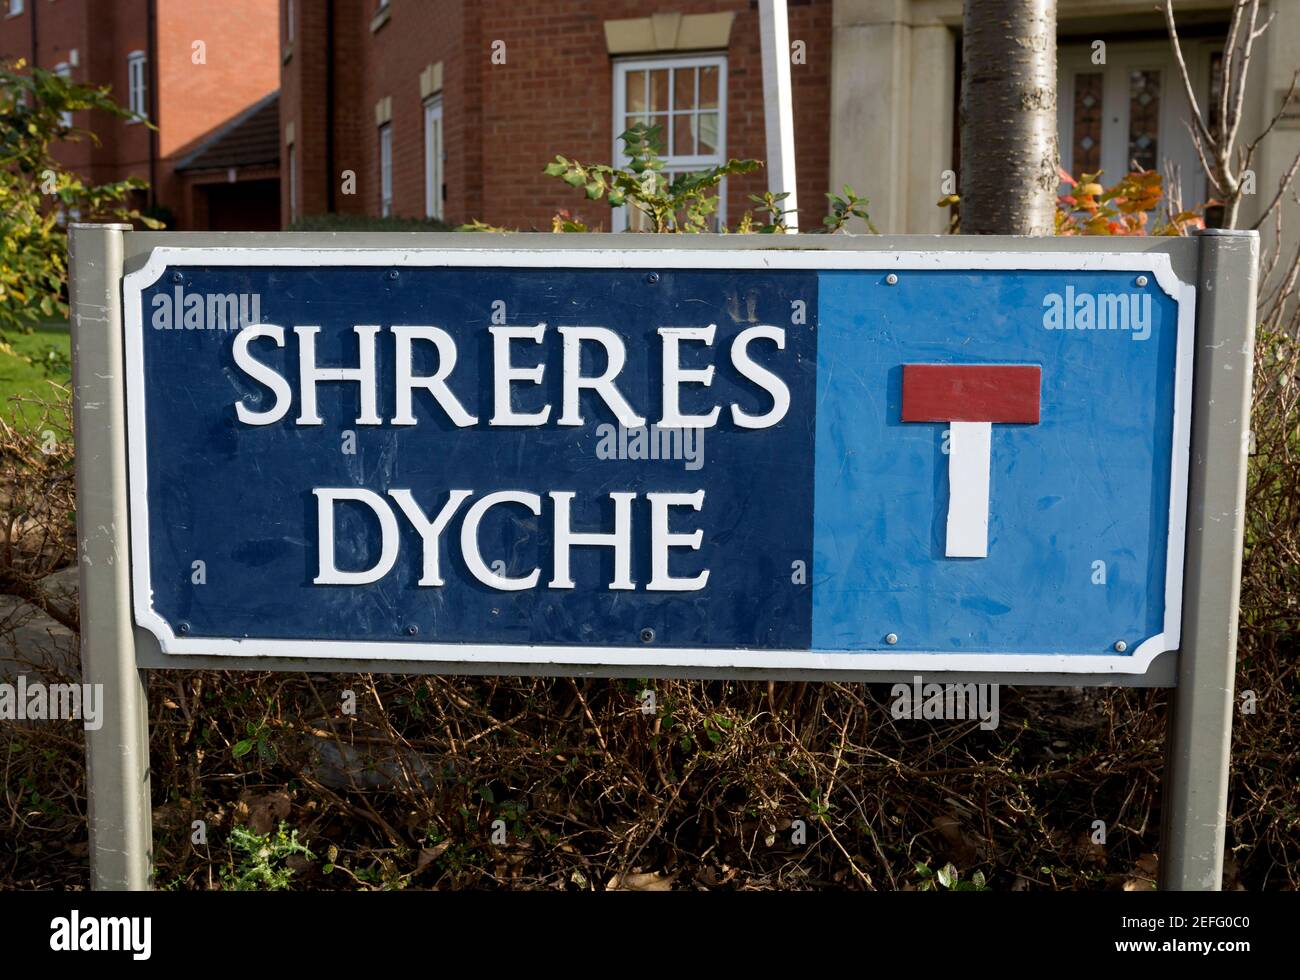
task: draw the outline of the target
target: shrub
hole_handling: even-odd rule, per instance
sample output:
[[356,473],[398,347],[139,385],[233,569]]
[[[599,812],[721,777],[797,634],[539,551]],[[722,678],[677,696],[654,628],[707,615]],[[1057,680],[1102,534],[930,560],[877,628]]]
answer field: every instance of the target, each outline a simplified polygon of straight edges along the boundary
[[443,232],[454,230],[452,226],[436,219],[427,218],[389,217],[335,213],[301,217],[293,222],[287,230],[297,232]]
[[[620,135],[628,161],[625,167],[586,165],[559,155],[543,171],[584,192],[588,200],[606,200],[611,208],[627,207],[647,221],[646,231],[653,233],[699,233],[712,230],[718,207],[718,189],[727,175],[751,173],[761,167],[760,161],[731,159],[725,164],[697,172],[668,175],[663,172],[661,127],[638,123]],[[755,209],[745,212],[734,231],[741,234],[786,232],[789,228],[788,216],[794,213],[783,205],[789,194],[767,192],[748,196]],[[843,197],[828,192],[831,211],[823,220],[823,232],[841,231],[852,217],[861,219],[874,232],[867,210],[868,202],[845,184]],[[591,229],[564,211],[553,218],[553,232],[584,232]],[[499,231],[506,230],[475,221],[460,230]]]
[[545,173],[584,191],[589,200],[606,199],[612,209],[625,205],[644,217],[653,233],[707,231],[718,206],[717,187],[727,175],[753,172],[760,166],[759,161],[730,159],[727,163],[698,172],[668,175],[663,172],[661,127],[638,123],[620,135],[628,161],[625,167],[616,168],[605,164],[587,165],[559,156],[545,168]]
[[40,67],[25,71],[24,61],[0,69],[0,353],[15,354],[4,338],[9,331],[30,329],[42,319],[67,319],[67,219],[87,221],[115,220],[137,222],[154,229],[162,225],[125,205],[131,194],[148,186],[136,178],[102,184],[89,183],[60,163],[55,149],[63,144],[98,140],[92,132],[69,125],[66,114],[95,109],[121,118],[132,115],[113,100],[107,89],[82,85]]
[[254,890],[286,890],[289,886],[294,871],[285,864],[288,858],[298,855],[312,861],[316,856],[299,841],[297,830],[287,831],[283,820],[276,831],[261,835],[245,827],[234,827],[230,837],[231,850],[238,854],[238,863],[223,868],[220,876],[224,886],[231,890],[245,891]]
[[1205,227],[1204,208],[1188,211],[1171,208],[1165,199],[1162,176],[1154,170],[1136,169],[1126,175],[1107,190],[1099,183],[1102,173],[1084,174],[1077,180],[1062,169],[1059,176],[1071,189],[1057,197],[1056,235],[1179,236]]

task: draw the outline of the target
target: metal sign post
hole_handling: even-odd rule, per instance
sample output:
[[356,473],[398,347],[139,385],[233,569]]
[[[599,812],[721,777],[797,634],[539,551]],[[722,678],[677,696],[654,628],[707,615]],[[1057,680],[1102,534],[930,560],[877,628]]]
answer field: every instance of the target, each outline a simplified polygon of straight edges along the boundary
[[1196,350],[1196,397],[1193,420],[1185,593],[1192,598],[1184,617],[1184,637],[1167,736],[1160,883],[1168,890],[1219,890],[1222,881],[1233,707],[1253,374],[1258,233],[1209,231],[1200,235],[1199,309]]
[[1049,239],[817,238],[778,248],[762,236],[694,237],[665,250],[654,236],[154,234],[81,226],[73,228],[74,319],[85,669],[119,708],[89,745],[95,887],[145,888],[149,861],[147,746],[141,667],[884,681],[932,680],[1033,685],[1179,686],[1170,771],[1169,887],[1208,888],[1220,860],[1237,586],[1224,564],[1239,561],[1254,273],[1253,238]]
[[126,417],[121,292],[124,235],[131,226],[73,224],[70,235],[71,319],[80,611],[83,682],[103,686],[104,723],[98,730],[87,731],[88,815],[92,887],[101,890],[139,890],[149,887],[152,870],[152,836],[146,684],[137,663],[132,621],[128,527]]

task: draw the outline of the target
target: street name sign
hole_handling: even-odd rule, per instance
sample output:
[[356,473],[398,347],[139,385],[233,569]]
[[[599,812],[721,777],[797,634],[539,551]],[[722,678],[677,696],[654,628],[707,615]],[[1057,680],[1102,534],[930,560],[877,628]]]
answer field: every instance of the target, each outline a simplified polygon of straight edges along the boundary
[[1208,890],[1221,882],[1243,535],[1259,236],[1218,230],[1187,238],[1059,239],[801,236],[655,236],[139,233],[120,225],[73,225],[69,231],[83,682],[103,688],[103,726],[86,732],[91,871],[95,888],[149,888],[152,854],[146,669],[194,668],[882,681],[1172,686],[1160,863],[1162,888]]
[[969,671],[1141,675],[1158,654],[1180,646],[1196,292],[1160,250],[874,251],[801,249],[162,247],[123,278],[131,573],[134,617],[168,655],[642,667]]

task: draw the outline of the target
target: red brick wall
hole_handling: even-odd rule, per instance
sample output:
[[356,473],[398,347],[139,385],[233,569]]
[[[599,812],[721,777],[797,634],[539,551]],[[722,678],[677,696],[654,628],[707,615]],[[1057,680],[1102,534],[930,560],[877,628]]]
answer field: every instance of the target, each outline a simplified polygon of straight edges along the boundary
[[[291,123],[296,132],[298,208],[300,213],[311,214],[326,212],[328,176],[326,172],[326,4],[302,2],[295,2],[296,20],[293,43],[284,42],[288,55],[281,68],[280,125],[280,169],[283,185],[280,208],[282,225],[290,222],[290,191],[289,156],[285,138]],[[285,6],[280,2],[281,38],[288,38],[284,22]],[[335,61],[340,70],[351,63],[351,59],[340,57]],[[361,5],[355,4],[335,4],[345,11]]]
[[[160,153],[165,157],[183,154],[200,138],[279,87],[280,61],[278,0],[157,0],[158,30]],[[194,64],[194,44],[203,41],[206,64]]]
[[444,140],[447,150],[444,179],[448,185],[448,202],[455,218],[464,206],[468,181],[466,148],[477,137],[466,129],[468,96],[476,66],[469,50],[474,45],[465,28],[473,23],[472,5],[450,0],[391,0],[391,21],[372,34],[369,16],[350,26],[358,66],[364,66],[348,86],[337,89],[340,99],[338,118],[350,117],[341,165],[357,171],[357,194],[344,208],[370,214],[380,214],[379,141],[374,112],[376,102],[387,96],[392,100],[394,214],[422,218],[425,213],[423,108],[419,80],[420,73],[431,63],[444,62]]
[[[104,0],[80,0],[84,28],[90,36],[93,58],[84,75],[76,75],[79,81],[109,85],[116,100],[124,106],[128,104],[128,53],[138,50],[149,51],[147,0],[125,0],[115,3]],[[147,126],[99,113],[87,124],[100,138],[102,145],[96,153],[93,179],[101,181],[135,177],[150,180],[150,151],[151,133]],[[156,87],[150,71],[146,83],[152,89]],[[42,25],[48,21],[43,7],[40,15]]]
[[[609,228],[610,210],[603,202],[592,202],[560,181],[538,175],[556,153],[586,161],[608,162],[613,144],[612,69],[603,31],[604,20],[647,16],[659,10],[686,14],[736,11],[727,53],[727,156],[764,160],[765,139],[758,15],[747,0],[669,0],[652,4],[641,0],[571,0],[565,4],[541,0],[490,0],[485,26],[484,169],[488,193],[482,217],[489,222],[521,227],[547,227],[555,211],[564,207],[590,223]],[[828,177],[831,8],[829,1],[790,7],[790,37],[806,41],[809,64],[792,66],[796,127],[796,159],[804,217],[820,222]],[[748,195],[767,188],[763,171],[728,181],[727,221],[734,224],[749,205]],[[507,64],[487,63],[487,46],[494,38],[506,41]]]
[[[278,87],[280,60],[278,0],[223,0],[218,5],[204,0],[157,0],[157,110],[158,140],[157,195],[175,213],[175,226],[184,229],[201,227],[193,213],[193,196],[183,179],[175,175],[174,168],[200,141]],[[203,63],[196,63],[195,41],[203,41]]]
[[[147,0],[61,0],[55,3],[28,0],[21,16],[0,18],[0,60],[22,59],[52,71],[59,63],[70,63],[74,56],[78,63],[71,68],[71,77],[78,82],[110,85],[117,100],[126,103],[126,52],[147,48],[146,18]],[[89,141],[61,146],[56,153],[61,161],[96,182],[122,179],[128,176],[148,177],[149,142],[145,126],[132,126],[105,113],[75,113],[74,125],[91,129],[100,137],[98,147]],[[34,59],[31,44],[33,16],[36,24],[37,51]]]
[[[758,16],[748,0],[490,0],[464,4],[441,0],[391,0],[389,21],[375,33],[370,28],[373,3],[339,4],[334,57],[335,211],[379,214],[379,151],[373,106],[382,96],[392,97],[394,214],[413,218],[424,215],[423,113],[418,79],[426,64],[443,61],[446,215],[453,223],[478,218],[503,226],[548,228],[555,211],[567,208],[594,225],[609,227],[610,211],[541,171],[557,152],[591,162],[608,162],[613,143],[612,67],[603,32],[604,20],[646,16],[659,10],[686,13],[736,11],[728,49],[727,155],[763,159],[765,151]],[[793,66],[797,159],[805,225],[816,225],[823,213],[829,163],[831,0],[811,0],[790,7],[790,35],[806,43],[807,64]],[[282,73],[282,123],[297,120],[303,214],[325,211],[324,134],[325,89],[323,12],[310,13],[300,1],[299,43]],[[762,171],[728,182],[728,221],[734,223],[748,206],[747,195],[766,188]],[[358,192],[351,198],[336,193],[341,170],[355,170]],[[490,63],[494,40],[505,41],[506,64]],[[288,218],[287,194],[281,213]]]
[[[148,79],[158,127],[155,193],[157,201],[176,213],[178,227],[188,227],[188,196],[173,175],[173,165],[193,144],[279,84],[278,0],[156,0],[158,45]],[[77,56],[71,75],[78,82],[110,86],[119,104],[128,102],[128,53],[137,50],[149,51],[148,0],[28,0],[21,16],[0,19],[0,57],[31,59],[31,25],[35,14],[37,31],[37,66],[50,69]],[[150,128],[101,113],[77,113],[73,123],[97,133],[99,146],[86,142],[60,149],[60,159],[96,183],[133,177],[150,180]],[[206,64],[196,66],[191,58],[193,40],[206,41]]]

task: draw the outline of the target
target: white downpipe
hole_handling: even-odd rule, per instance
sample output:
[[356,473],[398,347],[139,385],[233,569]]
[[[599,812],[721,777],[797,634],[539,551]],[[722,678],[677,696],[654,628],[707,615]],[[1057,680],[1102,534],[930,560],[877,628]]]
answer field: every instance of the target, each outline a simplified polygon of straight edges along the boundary
[[786,0],[759,0],[761,49],[762,54],[768,188],[774,194],[789,193],[782,203],[783,209],[792,212],[786,219],[790,233],[798,232],[797,200],[791,79],[791,57]]

